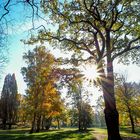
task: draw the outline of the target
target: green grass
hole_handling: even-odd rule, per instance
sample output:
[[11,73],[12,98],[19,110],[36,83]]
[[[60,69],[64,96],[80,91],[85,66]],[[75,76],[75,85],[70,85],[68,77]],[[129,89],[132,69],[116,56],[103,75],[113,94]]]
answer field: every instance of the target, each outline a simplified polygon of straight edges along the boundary
[[131,127],[121,127],[120,131],[121,129],[121,135],[124,137],[128,137],[140,139],[140,127],[136,127],[135,129],[136,133],[131,133]]
[[13,130],[0,130],[0,140],[96,140],[93,136],[92,131],[90,131],[90,130],[85,133],[81,133],[79,132],[75,129],[64,129],[52,131],[44,132],[29,134],[27,129],[15,129]]
[[[136,130],[136,133],[131,133],[131,127],[121,127],[120,129],[120,133],[123,138],[129,138],[131,140],[131,138],[137,139],[140,140],[140,127],[138,127],[134,130]],[[107,131],[106,128],[93,128],[93,135],[95,133],[103,135],[107,135]]]
[[[43,132],[30,134],[28,132],[30,131],[27,129],[20,129],[4,130],[0,130],[0,140],[97,140],[93,137],[96,136],[102,136],[106,137],[103,139],[106,140],[107,134],[106,128],[93,128],[89,129],[86,133],[78,132],[77,129],[71,128],[64,128],[66,129],[56,130],[52,130],[47,132]],[[137,138],[137,140],[140,140],[140,128],[136,128],[136,134],[132,134],[131,132],[131,128],[127,127],[123,127],[122,129],[121,127],[121,136],[124,138],[130,138],[126,140],[132,140],[132,138]]]

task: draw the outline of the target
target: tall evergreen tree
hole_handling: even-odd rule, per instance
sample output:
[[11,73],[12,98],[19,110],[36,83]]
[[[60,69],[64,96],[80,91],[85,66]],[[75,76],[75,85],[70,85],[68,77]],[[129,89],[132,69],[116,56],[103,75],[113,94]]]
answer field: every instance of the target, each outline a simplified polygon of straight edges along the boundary
[[9,130],[11,128],[12,124],[15,124],[16,123],[17,113],[18,106],[17,95],[18,91],[17,90],[17,83],[15,78],[15,74],[11,75],[12,74],[7,74],[5,78],[3,87],[1,95],[1,115],[3,127],[3,129],[6,129],[6,124],[10,125],[9,126]]

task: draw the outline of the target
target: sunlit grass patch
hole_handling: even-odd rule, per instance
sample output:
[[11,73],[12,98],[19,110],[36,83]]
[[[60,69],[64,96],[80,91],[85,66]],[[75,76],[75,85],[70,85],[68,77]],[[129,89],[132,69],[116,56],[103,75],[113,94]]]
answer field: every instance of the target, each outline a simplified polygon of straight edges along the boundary
[[[135,139],[136,140],[140,140],[140,127],[136,127],[135,131],[136,129],[136,133],[131,133],[131,127],[122,127],[120,128],[120,132],[121,136],[125,139],[124,140],[127,138],[129,140]],[[103,134],[106,138],[107,136],[107,129],[105,128],[93,128],[93,135],[98,135],[99,137],[99,135],[103,136]]]
[[136,127],[135,129],[136,133],[131,133],[131,127],[121,127],[120,131],[121,129],[121,135],[124,137],[137,138],[140,140],[140,127]]

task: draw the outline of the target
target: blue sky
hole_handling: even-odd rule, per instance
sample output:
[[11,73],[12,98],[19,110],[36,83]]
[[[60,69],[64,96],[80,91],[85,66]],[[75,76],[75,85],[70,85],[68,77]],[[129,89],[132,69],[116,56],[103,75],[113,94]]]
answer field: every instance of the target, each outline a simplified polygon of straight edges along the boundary
[[2,78],[0,82],[0,87],[2,88],[4,80],[4,77],[9,73],[15,73],[18,86],[18,89],[19,93],[23,93],[25,88],[26,88],[26,84],[24,83],[23,78],[20,72],[21,67],[25,66],[24,65],[24,62],[22,58],[23,52],[25,52],[25,48],[23,44],[24,43],[22,43],[19,41],[21,36],[15,35],[12,37],[10,37],[8,44],[9,49],[8,53],[9,51],[8,58],[9,56],[9,61],[4,70],[4,72],[2,76]]

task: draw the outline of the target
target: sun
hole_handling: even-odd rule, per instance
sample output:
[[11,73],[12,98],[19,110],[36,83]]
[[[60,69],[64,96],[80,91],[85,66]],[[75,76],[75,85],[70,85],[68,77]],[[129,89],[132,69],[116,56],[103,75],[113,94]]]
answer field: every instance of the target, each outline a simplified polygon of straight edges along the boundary
[[90,82],[98,80],[96,79],[99,78],[99,74],[96,66],[94,65],[87,65],[83,67],[82,74],[84,75],[84,79],[90,81]]

